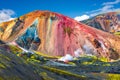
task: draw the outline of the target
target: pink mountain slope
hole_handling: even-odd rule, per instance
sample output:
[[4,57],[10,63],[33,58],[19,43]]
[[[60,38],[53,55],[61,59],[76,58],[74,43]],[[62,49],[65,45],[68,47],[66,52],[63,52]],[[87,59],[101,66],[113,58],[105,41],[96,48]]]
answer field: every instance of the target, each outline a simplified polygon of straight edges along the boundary
[[84,24],[78,22],[70,18],[60,14],[52,12],[46,11],[36,11],[29,13],[17,19],[12,21],[6,22],[0,24],[0,39],[6,42],[10,42],[14,41],[20,46],[27,49],[30,49],[42,52],[42,53],[54,56],[63,56],[67,54],[69,54],[73,56],[78,56],[81,54],[87,54],[94,55],[100,57],[104,57],[110,59],[119,59],[120,51],[120,47],[119,42],[120,44],[120,38],[117,36],[104,32],[88,26]]

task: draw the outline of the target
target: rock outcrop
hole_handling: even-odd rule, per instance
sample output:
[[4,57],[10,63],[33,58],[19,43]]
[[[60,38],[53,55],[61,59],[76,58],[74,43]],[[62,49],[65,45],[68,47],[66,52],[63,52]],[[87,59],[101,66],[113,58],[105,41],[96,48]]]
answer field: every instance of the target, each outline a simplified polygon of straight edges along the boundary
[[86,20],[82,22],[90,26],[94,27],[98,29],[100,29],[104,31],[113,33],[119,31],[120,31],[120,12],[119,11],[115,12],[111,12],[103,14],[101,14],[92,18],[93,19]]

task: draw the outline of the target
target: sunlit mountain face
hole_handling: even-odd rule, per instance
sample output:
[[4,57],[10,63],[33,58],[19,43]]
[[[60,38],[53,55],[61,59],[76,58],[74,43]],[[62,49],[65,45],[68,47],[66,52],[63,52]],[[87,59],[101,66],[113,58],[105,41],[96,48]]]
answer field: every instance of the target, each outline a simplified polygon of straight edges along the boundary
[[[18,18],[14,20],[7,22],[1,23],[0,26],[1,31],[0,32],[0,39],[6,42],[14,42],[21,47],[28,50],[33,50],[38,51],[51,56],[64,56],[68,54],[74,57],[78,57],[85,54],[88,55],[94,55],[98,57],[103,57],[108,59],[109,60],[114,59],[112,60],[116,60],[119,59],[120,45],[119,47],[120,38],[111,34],[105,32],[91,27],[73,20],[73,19],[57,13],[46,11],[36,11],[29,13]],[[113,17],[116,17],[114,13],[112,13],[100,18],[100,15],[97,19],[96,17],[97,21],[103,20],[108,21],[110,21],[106,19],[108,19],[112,20]],[[108,29],[107,25],[106,27],[100,27],[103,29],[108,30]],[[115,20],[119,20],[117,19],[115,18]]]
[[92,27],[76,21],[72,19],[61,14],[47,11],[33,11],[11,21],[5,22],[0,24],[0,80],[109,80],[113,79],[116,80],[120,79],[120,74],[119,76],[120,70],[120,62],[119,58],[120,52],[120,48],[119,44],[120,42],[120,37],[110,33]]
[[88,20],[83,21],[83,23],[84,23],[95,28],[108,32],[112,33],[119,32],[120,30],[120,11],[115,11],[117,12],[111,12],[98,15]]

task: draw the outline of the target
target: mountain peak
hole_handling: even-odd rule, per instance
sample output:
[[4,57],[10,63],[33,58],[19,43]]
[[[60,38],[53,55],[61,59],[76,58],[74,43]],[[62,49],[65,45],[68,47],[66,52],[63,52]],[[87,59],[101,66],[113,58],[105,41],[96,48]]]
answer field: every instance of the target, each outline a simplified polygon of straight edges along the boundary
[[120,11],[116,11],[114,12],[110,12],[98,15],[91,19],[84,21],[83,22],[90,26],[103,30],[107,32],[113,33],[116,32],[120,31]]
[[118,45],[120,42],[120,38],[111,34],[104,32],[88,26],[84,24],[78,22],[72,19],[61,14],[56,13],[48,11],[41,11],[37,10],[32,12],[31,12],[20,17],[13,21],[1,24],[0,25],[0,39],[6,42],[15,42],[19,46],[26,49],[31,50],[36,50],[43,53],[54,56],[64,56],[67,54],[68,54],[74,57],[78,57],[78,56],[86,54],[89,55],[95,55],[99,57],[104,57],[108,59],[117,59],[119,58],[120,46]]

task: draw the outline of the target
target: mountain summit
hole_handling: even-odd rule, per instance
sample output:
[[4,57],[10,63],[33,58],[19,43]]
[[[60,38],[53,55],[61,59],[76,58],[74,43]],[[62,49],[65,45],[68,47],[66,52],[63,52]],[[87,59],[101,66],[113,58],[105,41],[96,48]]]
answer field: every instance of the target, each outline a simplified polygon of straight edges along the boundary
[[119,44],[120,42],[120,38],[117,36],[104,32],[88,26],[84,24],[78,22],[68,17],[57,13],[46,11],[35,11],[30,13],[29,13],[22,16],[14,20],[7,22],[1,23],[0,26],[0,39],[6,42],[14,42],[16,43],[23,48],[30,50],[34,50],[42,52],[42,53],[54,56],[63,56],[67,54],[78,57],[78,56],[83,54],[94,55],[100,57],[104,57],[109,59],[113,59],[115,60],[119,58],[120,48]]
[[120,31],[120,11],[115,11],[117,12],[110,12],[98,15],[90,19],[84,21],[82,22],[88,25],[94,27],[98,29],[104,30],[104,31],[113,33],[119,31]]

